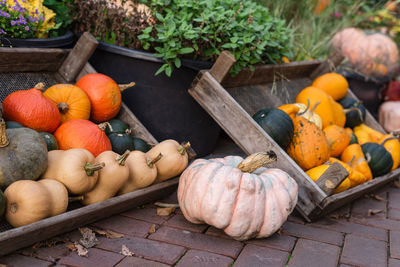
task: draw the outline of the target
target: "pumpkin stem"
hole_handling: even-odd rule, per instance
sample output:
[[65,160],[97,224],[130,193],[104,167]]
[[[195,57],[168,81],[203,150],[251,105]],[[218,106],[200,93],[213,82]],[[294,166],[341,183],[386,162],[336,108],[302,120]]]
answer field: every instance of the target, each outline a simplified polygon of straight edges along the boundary
[[86,166],[85,164],[84,168],[88,176],[90,176],[94,175],[95,171],[97,171],[101,169],[105,166],[105,163],[101,162],[103,163],[90,164],[92,163],[86,163]]
[[190,143],[191,142],[185,142],[181,144],[178,148],[178,152],[182,155],[184,155],[187,149],[191,146]]
[[355,155],[353,155],[352,159],[346,164],[351,165],[355,159]]
[[135,82],[131,82],[127,84],[120,84],[119,87],[121,91],[122,92],[127,89],[134,86],[135,84]]
[[68,202],[70,203],[76,201],[83,201],[84,199],[84,195],[82,195],[78,196],[68,197]]
[[393,137],[389,137],[383,140],[380,144],[380,145],[384,145],[387,141],[397,139],[399,138],[396,136],[391,136]]
[[3,118],[1,118],[0,123],[0,147],[4,147],[8,146],[9,143],[9,139],[6,130],[6,124]]
[[307,99],[307,105],[304,111],[302,112],[297,113],[297,116],[300,116],[304,114],[308,111],[310,106],[310,101],[308,97]]
[[116,162],[117,161],[119,165],[124,166],[125,164],[125,162],[130,153],[129,149],[128,151],[127,149],[122,155],[118,155],[116,158]]
[[151,168],[153,168],[154,164],[162,158],[163,156],[160,152],[159,155],[155,158],[152,160],[151,160],[147,158],[146,161],[147,165]]
[[166,208],[178,208],[180,207],[179,204],[161,203],[163,202],[155,202],[154,205],[159,207]]
[[112,133],[112,128],[110,124],[107,122],[105,122],[103,123],[98,124],[99,129],[103,131],[104,133],[106,128],[108,125]]
[[45,89],[45,84],[42,82],[40,82],[34,86],[34,88],[39,90],[42,91]]
[[361,110],[358,108],[351,108],[349,109],[343,109],[344,114],[346,114],[353,111],[357,111],[359,116],[362,122],[363,120],[364,122],[363,117]]
[[400,130],[397,130],[390,133],[390,134],[394,136],[395,137],[399,138],[400,136]]
[[321,102],[322,101],[317,101],[314,105],[312,109],[311,107],[310,113],[314,113],[315,111],[315,110]]
[[370,162],[371,160],[372,159],[370,154],[368,153],[366,153],[365,157],[368,164]]
[[68,104],[64,102],[60,102],[57,106],[60,113],[62,114],[66,114],[69,110],[69,106]]
[[18,210],[18,204],[15,202],[11,203],[10,204],[10,209],[11,213],[15,214]]
[[132,131],[129,127],[128,129],[125,130],[125,133],[128,135],[130,135]]
[[246,172],[251,173],[258,169],[259,168],[265,165],[273,162],[277,160],[277,156],[273,150],[266,152],[259,152],[252,154],[246,158],[237,166],[242,172]]

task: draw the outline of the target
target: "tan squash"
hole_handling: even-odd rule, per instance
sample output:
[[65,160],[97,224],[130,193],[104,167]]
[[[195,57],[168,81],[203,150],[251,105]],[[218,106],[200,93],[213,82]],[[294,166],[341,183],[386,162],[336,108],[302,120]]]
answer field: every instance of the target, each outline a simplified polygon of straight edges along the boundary
[[105,165],[100,163],[95,163],[95,158],[90,152],[84,149],[70,149],[63,151],[62,155],[57,155],[57,159],[53,161],[54,166],[50,166],[51,173],[47,172],[41,177],[45,179],[53,179],[57,180],[66,186],[66,187],[71,194],[83,194],[90,191],[96,185],[98,178],[98,171]]
[[157,175],[156,182],[160,182],[174,177],[182,173],[186,167],[188,163],[188,154],[186,150],[190,147],[190,143],[187,143],[181,146],[177,141],[170,139],[163,141],[155,146],[146,153],[149,158],[153,159],[157,157],[160,153],[164,156],[160,160],[156,162],[157,171]]
[[129,170],[129,177],[118,193],[119,195],[128,193],[136,190],[142,188],[146,187],[152,184],[156,180],[157,176],[157,167],[155,166],[156,162],[160,160],[163,156],[160,152],[155,158],[151,158],[141,151],[136,150],[131,152],[127,159],[125,163]]
[[5,217],[8,222],[14,227],[18,227],[32,223],[50,216],[51,206],[51,197],[46,187],[36,181],[28,180],[19,180],[8,186],[4,193],[7,200],[7,205]]
[[95,186],[92,190],[85,194],[82,203],[85,205],[96,203],[110,198],[114,196],[123,185],[128,181],[129,175],[129,169],[126,163],[127,158],[130,152],[126,151],[122,156],[112,151],[105,151],[96,157],[96,163],[103,163],[106,165],[101,169],[99,171],[98,180]]
[[48,152],[48,163],[47,168],[44,174],[42,174],[41,179],[47,178],[54,179],[57,175],[58,168],[56,164],[59,160],[63,154],[64,151],[62,150],[53,150]]
[[68,192],[65,186],[61,183],[56,180],[48,179],[43,179],[38,181],[41,185],[45,187],[47,190],[51,199],[50,216],[55,216],[63,213],[66,212],[69,203]]

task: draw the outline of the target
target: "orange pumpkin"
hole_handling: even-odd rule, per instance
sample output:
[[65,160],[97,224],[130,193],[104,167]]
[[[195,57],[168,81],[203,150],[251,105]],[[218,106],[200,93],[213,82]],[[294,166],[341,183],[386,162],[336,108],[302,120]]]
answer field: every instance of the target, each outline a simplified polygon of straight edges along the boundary
[[328,160],[330,155],[328,142],[323,131],[318,128],[315,124],[300,116],[296,116],[294,123],[294,135],[292,140],[286,150],[288,154],[303,170],[307,170],[319,165],[320,165]]
[[372,33],[368,33],[356,28],[345,28],[333,36],[332,43],[333,47],[347,57],[355,70],[360,73],[367,76],[387,77],[394,73],[397,70],[399,57],[398,49],[396,44],[390,37],[378,32]]
[[91,114],[90,119],[98,123],[107,121],[115,117],[119,111],[121,106],[121,91],[129,87],[134,85],[134,82],[121,88],[119,86],[112,78],[103,74],[97,73],[91,73],[86,75],[79,79],[76,85],[84,91],[88,96],[90,100],[91,106]]
[[344,98],[347,93],[349,85],[345,77],[337,73],[327,73],[318,77],[313,81],[312,86],[316,87],[324,91],[331,96],[334,100],[338,100]]
[[362,124],[359,125],[353,128],[353,130],[358,140],[361,145],[365,143],[370,142],[380,143],[379,141],[381,140],[384,135],[384,134],[362,123]]
[[99,127],[99,126],[88,120],[76,119],[78,120],[71,120],[64,123],[57,129],[54,135],[59,145],[59,149],[64,150],[75,148],[82,148],[87,150],[91,152],[95,157],[101,153],[105,151],[112,150],[111,144],[108,138],[104,132]]
[[366,160],[360,144],[351,144],[344,150],[341,156],[341,160],[344,162],[349,164],[353,170],[355,170],[361,173],[365,176],[367,180],[371,180],[373,178],[372,173],[369,166],[367,161]]
[[43,94],[46,97],[55,103],[60,113],[61,119],[61,123],[74,119],[84,119],[88,120],[90,117],[90,101],[88,97],[84,91],[78,87],[70,84],[57,84],[48,88]]
[[50,100],[43,96],[42,91],[44,88],[44,83],[39,83],[32,89],[13,92],[7,96],[3,102],[3,113],[4,119],[18,122],[29,128],[42,132],[47,132],[51,133],[54,132],[60,123],[60,116],[56,105]]
[[349,135],[344,128],[340,127],[336,125],[330,125],[323,130],[328,141],[330,149],[330,155],[334,157],[336,157],[340,156],[347,146],[349,145],[350,141],[350,137]]

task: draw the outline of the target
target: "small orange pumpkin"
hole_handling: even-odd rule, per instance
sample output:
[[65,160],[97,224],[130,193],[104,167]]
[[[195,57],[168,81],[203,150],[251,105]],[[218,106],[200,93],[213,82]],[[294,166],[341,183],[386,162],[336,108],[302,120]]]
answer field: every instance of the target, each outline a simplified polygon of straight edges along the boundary
[[57,140],[59,147],[59,149],[64,150],[75,148],[81,148],[85,149],[89,151],[96,157],[101,153],[108,150],[112,150],[111,144],[108,138],[104,132],[99,127],[99,126],[88,120],[76,119],[78,120],[71,120],[64,123],[57,129],[54,135]]
[[111,78],[103,74],[97,73],[91,73],[86,75],[79,79],[76,85],[84,91],[88,96],[90,100],[91,104],[91,114],[90,119],[98,123],[107,121],[115,117],[119,111],[121,106],[121,92],[125,89],[134,85],[134,83],[121,87]]
[[286,150],[288,154],[303,170],[307,170],[319,165],[320,165],[328,160],[330,155],[328,142],[323,131],[318,128],[315,124],[300,116],[296,116],[294,122],[294,135],[291,142]]
[[340,156],[347,146],[349,145],[350,141],[350,137],[349,135],[344,128],[340,127],[336,125],[330,125],[323,130],[328,141],[330,149],[330,155],[334,157],[336,157]]
[[3,102],[3,113],[4,119],[18,122],[29,128],[33,129],[40,132],[47,132],[51,133],[54,132],[60,123],[60,116],[56,105],[50,100],[43,96],[42,91],[44,88],[44,83],[39,83],[32,89],[13,92],[6,97]]
[[349,85],[345,77],[337,73],[327,73],[318,77],[313,81],[312,86],[316,87],[324,91],[331,96],[334,100],[338,100],[344,98],[347,93]]
[[61,123],[74,119],[84,119],[88,120],[90,117],[90,101],[88,97],[84,91],[78,87],[70,84],[57,84],[48,88],[43,94],[46,97],[55,103],[60,113],[61,119]]

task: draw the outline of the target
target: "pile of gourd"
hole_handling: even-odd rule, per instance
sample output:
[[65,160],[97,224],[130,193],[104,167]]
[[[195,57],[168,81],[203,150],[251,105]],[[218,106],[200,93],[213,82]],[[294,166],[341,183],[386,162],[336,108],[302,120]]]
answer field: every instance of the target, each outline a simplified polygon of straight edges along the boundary
[[253,115],[254,120],[269,134],[279,146],[286,150],[287,154],[302,168],[314,182],[335,162],[340,163],[349,173],[348,177],[335,189],[334,193],[339,193],[368,181],[376,177],[384,175],[397,168],[400,161],[400,142],[395,134],[384,134],[364,124],[366,113],[365,107],[354,98],[346,97],[348,89],[348,82],[342,75],[335,73],[328,73],[318,77],[313,81],[312,85],[301,90],[296,97],[296,103],[283,105],[276,108],[261,110]]
[[189,143],[181,145],[174,140],[166,140],[152,147],[140,138],[131,138],[129,127],[126,123],[114,118],[118,113],[121,107],[121,87],[108,76],[101,74],[88,74],[80,79],[75,85],[67,84],[53,85],[43,92],[43,83],[31,89],[18,91],[9,94],[3,102],[3,117],[7,122],[0,118],[0,217],[4,214],[7,221],[16,228],[49,217],[66,212],[69,201],[78,200],[85,205],[96,203],[110,198],[116,195],[122,195],[177,176],[185,169],[188,163],[188,153]]

